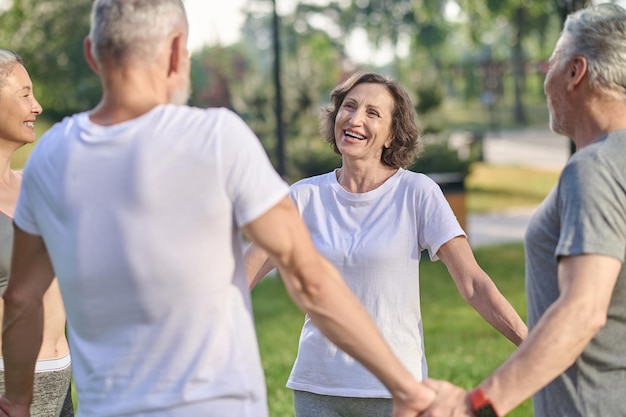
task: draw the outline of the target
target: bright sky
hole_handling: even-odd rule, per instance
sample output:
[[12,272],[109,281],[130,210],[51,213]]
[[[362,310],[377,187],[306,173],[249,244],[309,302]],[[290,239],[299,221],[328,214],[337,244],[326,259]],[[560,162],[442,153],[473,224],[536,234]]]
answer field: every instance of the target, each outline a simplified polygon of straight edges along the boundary
[[192,51],[196,50],[207,43],[211,44],[219,43],[223,45],[228,45],[233,43],[237,40],[244,17],[240,10],[245,6],[247,0],[183,0],[187,12],[190,27],[189,46]]
[[[244,22],[243,8],[247,5],[248,0],[183,0],[187,12],[190,27],[189,42],[189,47],[192,52],[199,49],[206,44],[214,44],[218,43],[225,46],[232,44],[238,40],[241,27]],[[348,42],[349,47],[348,53],[351,58],[358,62],[372,61],[382,63],[390,61],[393,56],[388,48],[380,51],[373,51],[367,47],[365,31],[355,31]],[[298,2],[297,0],[277,0],[278,13],[282,15],[292,10]],[[323,4],[329,0],[313,0]],[[270,0],[266,0],[270,6]]]

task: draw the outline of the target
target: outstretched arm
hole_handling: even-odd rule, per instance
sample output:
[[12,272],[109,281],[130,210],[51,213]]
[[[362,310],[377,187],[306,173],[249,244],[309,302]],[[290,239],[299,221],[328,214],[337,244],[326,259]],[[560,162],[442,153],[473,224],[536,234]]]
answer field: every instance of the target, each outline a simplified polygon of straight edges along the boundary
[[456,237],[444,244],[440,249],[437,254],[446,266],[456,285],[462,297],[488,322],[516,345],[520,344],[525,338],[528,331],[526,325],[511,305],[499,291],[493,282],[477,263],[467,239],[463,237]]
[[252,290],[256,284],[272,270],[276,267],[268,254],[255,243],[251,243],[245,253],[245,259],[246,271],[249,289]]
[[416,381],[391,351],[366,311],[346,285],[336,269],[317,252],[293,202],[287,197],[259,218],[244,227],[244,231],[251,240],[265,250],[276,265],[291,297],[307,314],[324,335],[341,349],[360,362],[380,379],[393,395],[394,407],[394,417],[414,416],[429,405],[435,394]]
[[[493,404],[499,415],[505,414],[545,386],[569,367],[581,354],[589,342],[606,323],[609,305],[622,263],[618,259],[602,255],[579,255],[575,256],[562,257],[559,263],[558,274],[560,296],[544,314],[528,337],[506,362],[484,381],[480,385],[486,396]],[[434,407],[423,415],[429,417],[437,415],[472,416],[464,391],[445,382],[439,381],[426,381],[439,393]]]

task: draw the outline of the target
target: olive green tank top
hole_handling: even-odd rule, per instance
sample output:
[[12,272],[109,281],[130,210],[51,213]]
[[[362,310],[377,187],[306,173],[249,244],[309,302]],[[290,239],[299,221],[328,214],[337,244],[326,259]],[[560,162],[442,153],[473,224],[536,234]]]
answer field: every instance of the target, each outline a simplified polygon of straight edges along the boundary
[[6,214],[0,211],[0,296],[4,293],[8,282],[8,278],[12,253],[12,248],[14,231],[13,226],[13,219]]

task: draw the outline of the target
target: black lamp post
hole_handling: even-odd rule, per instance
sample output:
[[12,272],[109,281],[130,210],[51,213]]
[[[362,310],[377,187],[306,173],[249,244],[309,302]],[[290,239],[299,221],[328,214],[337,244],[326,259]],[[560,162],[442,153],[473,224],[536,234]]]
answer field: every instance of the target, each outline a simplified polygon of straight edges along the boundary
[[282,98],[280,52],[279,25],[280,27],[279,18],[276,8],[276,0],[272,0],[273,18],[273,35],[274,57],[274,74],[275,96],[275,108],[276,130],[277,144],[276,148],[277,168],[277,172],[281,177],[285,177],[286,173],[284,137],[283,121],[282,117],[283,107]]

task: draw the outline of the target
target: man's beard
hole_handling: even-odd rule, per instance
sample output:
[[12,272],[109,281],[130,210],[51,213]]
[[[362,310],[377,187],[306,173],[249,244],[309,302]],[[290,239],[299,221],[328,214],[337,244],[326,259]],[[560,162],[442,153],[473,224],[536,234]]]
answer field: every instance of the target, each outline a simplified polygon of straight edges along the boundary
[[187,103],[191,94],[191,83],[188,81],[180,88],[173,92],[169,99],[169,103],[177,105],[183,105]]

